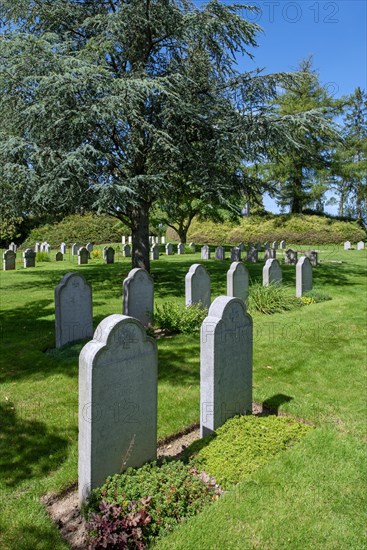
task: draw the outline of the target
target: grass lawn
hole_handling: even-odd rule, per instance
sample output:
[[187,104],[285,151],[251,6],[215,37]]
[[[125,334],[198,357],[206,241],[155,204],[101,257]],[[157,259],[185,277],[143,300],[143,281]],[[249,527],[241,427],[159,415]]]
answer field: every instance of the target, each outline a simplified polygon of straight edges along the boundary
[[[157,548],[218,549],[342,548],[363,549],[366,542],[363,531],[366,472],[366,290],[367,251],[344,251],[341,247],[319,245],[321,265],[314,269],[314,287],[329,294],[333,300],[270,316],[254,314],[254,400],[314,423],[318,428],[304,438],[300,445],[284,453],[197,516],[157,543]],[[94,326],[107,315],[121,312],[122,281],[130,269],[130,261],[119,256],[115,265],[105,265],[99,260],[93,260],[86,266],[77,266],[70,256],[63,262],[42,262],[34,269],[23,270],[19,253],[16,272],[1,272],[1,340],[0,401],[1,413],[0,458],[1,488],[0,549],[67,549],[39,501],[40,496],[50,491],[58,492],[77,481],[77,375],[80,344],[74,344],[61,351],[54,350],[54,318],[53,291],[63,275],[72,270],[81,272],[92,285]],[[179,336],[159,340],[159,404],[158,435],[163,438],[199,420],[199,336]],[[156,304],[168,300],[184,302],[184,277],[191,264],[200,261],[199,253],[166,257],[152,263]],[[226,274],[230,262],[203,261],[212,278],[212,298],[226,292]],[[295,266],[283,266],[283,282],[295,286]],[[248,267],[253,281],[261,279],[262,262]]]

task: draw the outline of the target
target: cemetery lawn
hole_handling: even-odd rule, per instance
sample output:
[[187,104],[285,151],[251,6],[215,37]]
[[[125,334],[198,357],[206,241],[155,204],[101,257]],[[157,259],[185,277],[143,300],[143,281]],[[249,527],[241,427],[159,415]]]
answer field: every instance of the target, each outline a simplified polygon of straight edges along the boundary
[[[155,545],[158,549],[213,549],[350,548],[357,550],[365,548],[366,424],[366,270],[367,251],[344,251],[341,246],[319,245],[321,265],[314,269],[314,288],[330,294],[332,300],[269,316],[254,314],[254,400],[276,411],[303,419],[317,426],[296,447],[281,454],[200,514],[182,525]],[[119,257],[115,265],[104,265],[99,259],[79,267],[69,256],[65,262],[42,262],[35,269],[23,270],[19,252],[16,272],[1,272],[1,306],[0,405],[1,409],[0,464],[1,487],[0,548],[4,550],[67,549],[40,502],[40,496],[50,492],[58,493],[77,482],[77,382],[79,343],[54,351],[54,288],[66,272],[74,270],[82,273],[92,285],[94,327],[108,314],[121,313],[121,285],[130,268],[130,261]],[[161,439],[199,421],[199,336],[177,335],[159,340],[159,403],[158,434]],[[184,277],[191,264],[200,261],[199,253],[162,258],[152,264],[156,304],[169,300],[184,304]],[[212,278],[212,298],[225,293],[226,275],[230,262],[203,261]],[[295,266],[282,266],[284,283],[295,286]],[[261,279],[262,262],[248,267],[253,281]]]

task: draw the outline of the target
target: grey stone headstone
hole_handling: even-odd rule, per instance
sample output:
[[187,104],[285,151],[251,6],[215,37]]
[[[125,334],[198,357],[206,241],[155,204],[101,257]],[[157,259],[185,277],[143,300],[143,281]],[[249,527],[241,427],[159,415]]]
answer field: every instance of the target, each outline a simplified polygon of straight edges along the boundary
[[86,247],[81,247],[78,251],[78,264],[81,265],[88,264],[89,254],[89,252]]
[[351,247],[351,243],[349,241],[345,241],[347,242],[344,242],[344,250],[349,250]]
[[66,243],[64,242],[62,242],[60,246],[60,250],[62,254],[66,254]]
[[166,255],[173,255],[173,247],[172,243],[167,243],[165,246]]
[[47,243],[42,242],[40,245],[40,250],[42,253],[45,249],[45,244]]
[[166,238],[167,237],[163,236],[161,238],[161,244],[164,245],[166,244]]
[[309,259],[312,266],[317,267],[318,265],[318,253],[315,251],[307,251],[306,253],[305,251],[305,256]]
[[123,247],[123,256],[126,257],[131,257],[131,248],[129,244],[125,244]]
[[302,297],[303,293],[308,291],[312,289],[312,266],[308,257],[302,256],[298,261],[296,265],[296,297]]
[[35,249],[34,249],[36,253],[40,252],[40,243],[36,242],[35,245]]
[[81,247],[81,245],[77,243],[74,243],[72,246],[72,256],[76,256],[78,255],[78,251]]
[[27,248],[23,254],[24,262],[24,268],[28,268],[35,267],[35,263],[36,253],[31,248]]
[[250,248],[247,252],[247,261],[251,263],[256,263],[258,260],[258,252],[257,248]]
[[204,245],[201,249],[201,259],[205,260],[209,260],[210,258],[210,249],[208,245]]
[[297,265],[298,253],[292,249],[288,249],[285,253],[285,264],[292,265]]
[[257,242],[255,246],[257,250],[257,251],[261,251],[261,243],[259,242]]
[[55,258],[56,261],[63,261],[63,255],[61,251],[60,251],[56,253]]
[[123,235],[122,238],[122,245],[126,244],[126,236]]
[[270,244],[267,240],[264,244],[264,250],[267,249],[271,248],[270,247]]
[[277,241],[274,241],[272,244],[272,249],[276,250],[278,249],[278,245]]
[[177,254],[179,255],[183,255],[185,252],[185,244],[183,243],[179,243],[177,246]]
[[16,254],[13,250],[9,249],[3,253],[3,270],[6,271],[11,270],[15,270],[16,268]]
[[128,236],[128,244],[132,244],[132,236]]
[[242,241],[241,243],[239,243],[238,247],[241,252],[243,252],[245,249],[245,245]]
[[157,348],[155,339],[147,336],[144,328],[138,320],[122,315],[115,314],[107,317],[98,325],[92,340],[85,345],[81,351],[79,359],[79,427],[78,450],[78,473],[79,499],[82,503],[87,497],[92,489],[102,484],[108,476],[119,473],[130,467],[139,467],[149,461],[156,459],[157,440]]
[[88,242],[90,243],[87,243],[86,248],[87,249],[89,253],[93,251],[93,247],[94,248],[92,243]]
[[233,262],[227,272],[227,296],[241,298],[245,303],[248,299],[249,287],[249,273],[247,269],[243,263],[239,262]]
[[246,307],[242,299],[220,296],[214,300],[202,325],[201,331],[200,374],[200,429],[201,437],[208,435],[218,428],[229,418],[238,415],[252,412],[252,349],[253,335],[252,318],[246,311]]
[[211,301],[211,291],[210,276],[204,267],[200,264],[193,264],[190,268],[185,277],[185,302],[186,306],[193,304],[200,304],[204,307],[209,308]]
[[276,259],[268,259],[265,264],[263,268],[263,286],[267,286],[272,283],[282,283],[282,272],[278,262]]
[[223,246],[217,246],[215,250],[215,259],[218,260],[225,260],[225,250]]
[[45,243],[44,247],[44,251],[47,253],[50,253],[51,248],[50,244],[46,243]]
[[194,254],[196,251],[196,244],[193,242],[192,241],[189,245],[189,247]]
[[154,284],[153,280],[147,271],[141,268],[134,268],[129,272],[128,276],[123,282],[123,314],[138,319],[145,327],[152,322],[154,307]]
[[159,245],[157,244],[153,244],[150,250],[151,254],[150,256],[152,260],[158,260],[159,258]]
[[10,242],[9,249],[10,250],[11,250],[16,253],[17,251],[17,246],[13,241],[11,244]]
[[68,343],[88,338],[93,335],[92,300],[92,291],[91,287],[86,281],[83,276],[77,273],[71,272],[66,274],[55,288],[54,296],[55,298],[55,324],[56,348],[59,348]]
[[265,261],[269,259],[276,258],[276,250],[271,248],[266,248],[264,251],[264,259]]
[[241,260],[241,252],[239,248],[240,247],[233,247],[231,250],[231,256],[230,258],[232,262],[237,262]]
[[113,247],[107,247],[105,251],[104,252],[104,257],[106,264],[112,264],[114,263],[115,251]]
[[280,244],[279,248],[281,249],[285,249],[286,247],[286,241],[282,240],[281,242],[280,240]]
[[102,251],[102,255],[104,260],[106,259],[106,251],[108,248],[108,246],[107,245],[103,247]]
[[359,241],[357,244],[357,250],[363,250],[365,247],[365,245],[363,241]]

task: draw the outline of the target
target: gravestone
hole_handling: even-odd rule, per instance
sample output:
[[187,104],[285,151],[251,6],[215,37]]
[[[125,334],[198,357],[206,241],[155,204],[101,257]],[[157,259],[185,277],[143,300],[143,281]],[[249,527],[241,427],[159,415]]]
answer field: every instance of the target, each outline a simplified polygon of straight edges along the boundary
[[60,251],[56,253],[55,258],[56,261],[63,261],[63,255],[61,251]]
[[152,260],[158,260],[159,258],[159,245],[157,244],[155,244],[151,247],[150,252],[151,252],[150,256]]
[[200,377],[200,434],[202,438],[211,433],[223,424],[228,418],[252,412],[252,349],[253,335],[252,318],[246,311],[246,307],[242,299],[221,296],[215,299],[201,328]]
[[64,242],[62,242],[60,246],[60,250],[63,255],[67,254],[66,253],[66,243]]
[[298,253],[292,249],[288,249],[285,254],[285,259],[284,257],[285,264],[292,265],[297,265]]
[[104,252],[104,257],[106,264],[112,264],[114,263],[115,251],[113,247],[107,247],[105,251]]
[[153,280],[147,271],[141,268],[134,268],[129,272],[128,276],[123,282],[123,314],[137,319],[145,326],[152,322],[154,307],[154,284]]
[[210,258],[210,249],[208,245],[204,245],[201,249],[201,259],[205,260],[209,260]]
[[167,237],[163,236],[161,238],[161,244],[164,245],[166,244],[166,238]]
[[247,261],[251,263],[256,263],[258,260],[258,252],[257,248],[253,247],[254,248],[250,248],[247,252]]
[[243,252],[245,249],[245,245],[242,241],[241,243],[239,243],[238,247],[241,252]]
[[79,250],[81,246],[77,243],[74,243],[72,246],[72,256],[77,256],[78,254],[78,250]]
[[218,260],[225,260],[225,250],[223,246],[217,246],[215,250],[215,259]]
[[257,242],[255,246],[257,250],[257,251],[261,251],[261,243],[259,242]]
[[128,236],[128,244],[132,244],[132,236]]
[[349,241],[345,241],[347,242],[344,242],[344,250],[349,250],[351,247],[351,243]]
[[93,333],[92,302],[92,292],[91,287],[86,281],[83,276],[77,273],[71,272],[65,275],[55,289],[55,318],[56,340],[56,348],[59,348],[68,343],[87,338],[92,337]]
[[87,249],[89,253],[93,251],[93,244],[89,242],[88,244],[87,242],[86,249]]
[[184,254],[185,252],[185,247],[184,243],[179,243],[177,246],[177,254],[180,255]]
[[282,283],[282,272],[278,262],[276,259],[268,259],[265,264],[263,268],[263,286],[267,286],[272,283]]
[[103,247],[102,251],[102,255],[104,260],[106,259],[106,251],[108,248],[108,246],[107,245]]
[[45,245],[45,251],[46,253],[50,253],[51,249],[51,245],[47,243]]
[[278,244],[277,241],[275,241],[272,243],[272,247],[271,248],[275,250],[279,249],[278,248]]
[[28,268],[35,267],[35,263],[36,253],[31,248],[27,248],[23,254],[24,262],[24,268]]
[[40,252],[40,243],[36,242],[35,245],[35,249],[34,249],[36,253]]
[[138,320],[122,315],[115,314],[107,317],[98,325],[92,340],[85,345],[81,351],[79,359],[79,410],[78,469],[79,501],[83,502],[93,488],[100,486],[108,476],[120,473],[130,467],[137,468],[149,461],[156,459],[157,440],[157,347],[155,339],[147,336],[144,328]]
[[173,245],[171,243],[167,243],[165,246],[166,255],[173,255]]
[[286,243],[283,239],[281,242],[280,240],[280,244],[279,248],[281,249],[285,249],[286,247]]
[[305,255],[310,261],[311,265],[315,267],[318,266],[318,253],[315,251],[307,251],[306,253],[305,251]]
[[16,254],[13,250],[9,249],[3,253],[3,270],[6,271],[11,270],[15,270],[16,268]]
[[204,267],[200,264],[193,264],[190,268],[185,277],[185,302],[186,306],[193,304],[201,304],[201,306],[209,308],[211,301],[211,291],[210,276]]
[[16,253],[17,251],[17,245],[13,242],[11,242],[9,246],[9,250],[11,250]]
[[122,239],[122,245],[125,245],[126,243],[126,236],[123,235],[121,241]]
[[123,247],[123,256],[126,257],[131,257],[131,248],[129,244],[125,244]]
[[247,269],[242,262],[233,262],[227,272],[227,296],[241,298],[245,303],[247,299],[249,291],[249,273]]
[[191,252],[195,253],[196,251],[196,244],[193,242],[192,241],[189,245],[189,247],[191,250]]
[[276,258],[276,250],[271,248],[266,248],[264,251],[264,259],[265,261],[269,259]]
[[270,245],[268,241],[267,240],[264,244],[264,250],[267,249],[271,248],[270,247]]
[[230,255],[231,262],[237,262],[241,260],[241,252],[239,248],[240,247],[233,247],[231,250],[231,257]]
[[300,298],[303,294],[303,293],[308,291],[312,289],[312,266],[309,258],[305,256],[301,256],[297,263],[296,268],[296,297]]
[[89,253],[86,247],[81,247],[78,251],[78,265],[83,265],[88,264],[89,254]]
[[45,244],[48,244],[44,242],[43,241],[40,245],[40,251],[43,252],[45,251]]
[[357,250],[363,250],[365,247],[365,245],[363,241],[359,241],[357,244]]

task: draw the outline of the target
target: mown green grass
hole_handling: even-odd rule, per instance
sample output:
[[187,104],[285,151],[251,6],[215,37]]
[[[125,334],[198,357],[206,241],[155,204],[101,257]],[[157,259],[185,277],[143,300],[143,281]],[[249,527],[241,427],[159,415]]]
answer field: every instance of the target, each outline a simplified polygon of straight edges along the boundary
[[[366,462],[363,446],[366,434],[366,251],[343,251],[341,247],[321,245],[319,249],[322,262],[314,271],[314,286],[330,295],[333,300],[270,316],[254,315],[254,400],[265,403],[269,408],[304,418],[319,427],[298,446],[258,471],[251,482],[236,489],[160,543],[163,548],[362,548],[363,480]],[[82,344],[75,344],[61,351],[54,351],[54,318],[53,291],[64,273],[73,270],[81,271],[92,285],[95,327],[107,314],[121,313],[122,281],[130,269],[130,262],[119,255],[116,264],[107,266],[95,259],[86,266],[77,266],[68,256],[65,262],[46,262],[24,271],[19,253],[17,272],[1,272],[1,416],[0,461],[1,482],[0,547],[4,549],[67,549],[38,499],[49,491],[58,492],[77,481],[77,385],[78,355]],[[199,336],[179,336],[158,340],[159,356],[159,438],[174,433],[199,420]],[[156,303],[168,300],[184,303],[184,277],[191,264],[200,261],[200,254],[168,257],[152,263]],[[226,291],[226,271],[231,262],[204,261],[212,280],[212,298]],[[295,285],[295,266],[283,266],[284,283]],[[248,266],[252,281],[261,280],[262,262]]]

